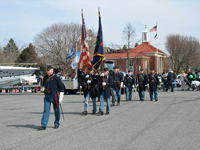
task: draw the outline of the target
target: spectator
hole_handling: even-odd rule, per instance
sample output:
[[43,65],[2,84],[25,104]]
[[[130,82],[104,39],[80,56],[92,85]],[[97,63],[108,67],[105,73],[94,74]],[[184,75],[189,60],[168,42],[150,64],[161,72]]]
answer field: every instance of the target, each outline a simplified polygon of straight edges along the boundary
[[167,77],[167,85],[166,92],[168,92],[169,88],[170,86],[171,88],[171,92],[174,92],[173,83],[172,85],[173,72],[172,73],[171,69],[167,70],[169,71]]
[[163,92],[166,91],[167,85],[167,78],[168,72],[167,74],[166,70],[163,70],[162,76],[163,88]]
[[180,79],[182,87],[182,91],[184,91],[185,85],[185,81],[186,75],[184,71],[182,71],[182,73],[180,77]]
[[174,88],[178,87],[177,86],[176,83],[177,74],[175,70],[173,72],[173,76]]

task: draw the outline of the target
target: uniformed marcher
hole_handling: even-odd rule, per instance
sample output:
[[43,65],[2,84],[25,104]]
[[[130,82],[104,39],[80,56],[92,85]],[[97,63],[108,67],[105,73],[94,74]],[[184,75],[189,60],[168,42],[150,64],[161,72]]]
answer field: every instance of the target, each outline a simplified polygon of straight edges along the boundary
[[151,74],[149,74],[148,78],[149,86],[150,96],[150,100],[153,101],[153,92],[154,94],[155,101],[158,101],[158,96],[157,87],[159,84],[159,80],[157,75],[154,70],[154,68],[151,68]]
[[93,74],[93,70],[91,66],[89,69],[88,67],[88,74],[86,74],[83,80],[85,80],[85,82],[87,82],[86,86],[84,86],[84,94],[86,95],[84,107],[84,111],[82,113],[86,115],[88,114],[88,110],[89,106],[90,97],[92,98],[93,106],[92,114],[95,114],[97,110],[96,107],[96,103],[97,91],[95,87],[95,86],[98,82],[98,80],[94,78],[97,76]]
[[[113,89],[113,85],[111,88],[110,86],[112,100],[112,104],[109,106],[112,106],[110,107],[115,106],[115,97],[116,93]],[[114,71],[110,70],[109,73],[110,77],[111,75],[112,77],[113,78],[115,74]],[[113,67],[113,69],[114,69],[114,68]]]
[[114,73],[115,73],[113,77],[114,82],[113,89],[113,91],[117,94],[115,96],[115,100],[117,100],[117,106],[121,105],[120,104],[121,93],[121,89],[123,86],[123,76],[119,73],[118,69],[120,68],[117,66],[115,66],[114,69]]
[[134,88],[135,84],[135,79],[134,74],[133,76],[130,70],[128,70],[128,74],[125,76],[124,81],[124,85],[126,88],[126,101],[131,101],[132,99],[132,88]]
[[138,91],[139,97],[141,101],[144,101],[145,95],[144,91],[145,93],[145,86],[147,83],[147,78],[145,74],[143,73],[144,71],[141,67],[140,72],[137,76],[136,81],[138,87]]
[[47,72],[46,70],[47,75],[44,78],[43,85],[45,89],[44,92],[45,92],[44,103],[44,109],[43,116],[41,120],[41,126],[37,128],[40,130],[45,130],[48,123],[50,112],[51,102],[53,105],[53,107],[55,116],[54,129],[56,129],[59,127],[60,123],[59,124],[60,118],[60,113],[59,102],[60,104],[63,100],[64,90],[64,86],[59,76],[53,73],[53,68],[50,64],[48,67],[47,65]]
[[101,74],[100,77],[101,75],[100,79],[100,83],[103,83],[101,84],[100,85],[100,90],[99,88],[100,96],[100,100],[101,100],[98,114],[99,114],[103,115],[104,113],[104,103],[106,99],[107,104],[105,116],[106,114],[107,116],[110,112],[110,87],[114,86],[113,85],[113,80],[112,76],[109,75],[109,73],[108,68],[104,68],[104,73]]

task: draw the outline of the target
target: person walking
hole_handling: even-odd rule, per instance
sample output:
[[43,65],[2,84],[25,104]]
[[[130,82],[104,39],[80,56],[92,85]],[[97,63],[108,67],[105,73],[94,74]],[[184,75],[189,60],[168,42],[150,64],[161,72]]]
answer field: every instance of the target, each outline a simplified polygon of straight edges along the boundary
[[121,89],[123,86],[123,77],[119,72],[119,68],[120,67],[116,66],[114,68],[114,73],[115,73],[113,77],[114,83],[113,90],[115,94],[116,92],[115,96],[115,100],[117,100],[117,105],[115,106],[119,106],[120,104],[121,93]]
[[89,104],[90,98],[92,98],[93,106],[92,114],[95,114],[97,110],[96,105],[96,97],[98,96],[97,93],[96,88],[95,90],[95,85],[98,84],[98,80],[95,77],[97,76],[93,74],[93,70],[91,66],[89,69],[88,67],[88,75],[87,73],[83,79],[83,81],[84,79],[86,83],[87,81],[87,85],[84,87],[85,91],[84,89],[84,94],[86,95],[84,107],[84,112],[83,110],[82,114],[86,115],[88,114]]
[[126,91],[126,101],[131,101],[132,99],[132,88],[134,88],[135,84],[135,78],[133,74],[132,76],[132,72],[129,70],[128,69],[128,73],[125,77],[124,80],[124,84]]
[[44,100],[44,107],[43,116],[41,120],[41,126],[37,128],[40,130],[45,130],[48,123],[50,112],[51,102],[53,105],[53,107],[55,116],[54,129],[56,129],[59,127],[60,123],[59,124],[60,118],[60,113],[59,102],[60,104],[63,100],[64,90],[64,86],[59,76],[55,74],[54,75],[53,69],[54,68],[50,65],[47,66],[47,72],[46,70],[47,75],[44,78],[43,86],[45,95]]
[[113,80],[112,76],[109,75],[109,73],[108,68],[104,68],[104,74],[103,72],[100,76],[100,83],[103,83],[101,84],[100,85],[100,90],[99,88],[100,96],[100,101],[101,101],[100,103],[99,110],[98,114],[103,115],[104,113],[104,103],[106,99],[107,104],[106,108],[106,112],[105,115],[109,115],[110,111],[110,98],[111,94],[110,87],[114,86],[113,85]]
[[140,72],[137,76],[136,80],[138,92],[140,100],[140,101],[144,101],[145,96],[145,92],[144,94],[145,90],[145,86],[147,83],[147,78],[145,74],[143,73],[144,71],[142,67],[140,70]]
[[153,93],[154,95],[155,101],[158,101],[158,98],[157,85],[159,85],[159,81],[158,76],[155,72],[154,68],[151,68],[151,74],[149,74],[148,78],[150,95],[150,101],[153,101]]

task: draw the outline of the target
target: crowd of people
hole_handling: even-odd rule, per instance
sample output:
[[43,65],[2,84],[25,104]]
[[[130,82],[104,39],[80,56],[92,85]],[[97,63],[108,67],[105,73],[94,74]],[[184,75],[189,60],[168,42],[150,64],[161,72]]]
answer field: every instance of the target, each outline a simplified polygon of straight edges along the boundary
[[[175,70],[173,71],[170,69],[168,69],[168,73],[166,70],[163,70],[163,72],[161,76],[162,81],[163,85],[163,91],[164,91],[168,92],[169,90],[170,88],[172,93],[175,90],[173,89],[177,87],[177,81],[176,83],[177,78],[177,74],[176,74]],[[188,85],[188,91],[189,89],[192,85],[192,81],[199,81],[199,77],[198,72],[194,70],[188,69],[188,71],[186,74],[185,71],[182,71],[180,75],[180,80],[182,89],[180,90],[184,91],[185,89],[185,85]]]
[[[120,105],[121,97],[121,91],[123,88],[126,92],[126,101],[131,101],[132,99],[132,90],[136,85],[139,96],[140,101],[144,101],[145,95],[144,90],[149,89],[150,96],[150,100],[153,101],[153,100],[158,101],[158,96],[157,87],[159,83],[158,75],[155,72],[154,68],[151,68],[151,72],[149,75],[145,75],[143,69],[140,69],[140,73],[138,74],[136,78],[135,77],[129,69],[128,72],[125,77],[122,73],[119,72],[119,66],[114,66],[113,71],[109,71],[108,68],[104,68],[103,72],[101,74],[97,71],[94,71],[92,67],[88,68],[88,72],[86,75],[83,71],[80,77],[81,87],[80,87],[84,94],[85,103],[84,106],[84,110],[82,113],[86,115],[88,114],[89,104],[90,98],[92,99],[93,107],[92,114],[109,115],[110,111],[110,107],[118,106]],[[99,111],[97,112],[96,99],[97,97],[99,102],[100,100],[100,104]],[[106,111],[104,114],[104,104],[105,100],[107,102]]]

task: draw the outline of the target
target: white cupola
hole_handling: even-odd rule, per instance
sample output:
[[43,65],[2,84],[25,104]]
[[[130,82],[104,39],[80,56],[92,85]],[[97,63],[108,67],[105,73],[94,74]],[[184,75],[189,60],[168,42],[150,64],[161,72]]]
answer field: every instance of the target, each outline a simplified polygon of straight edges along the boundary
[[150,42],[150,35],[148,31],[146,30],[142,32],[142,42]]

